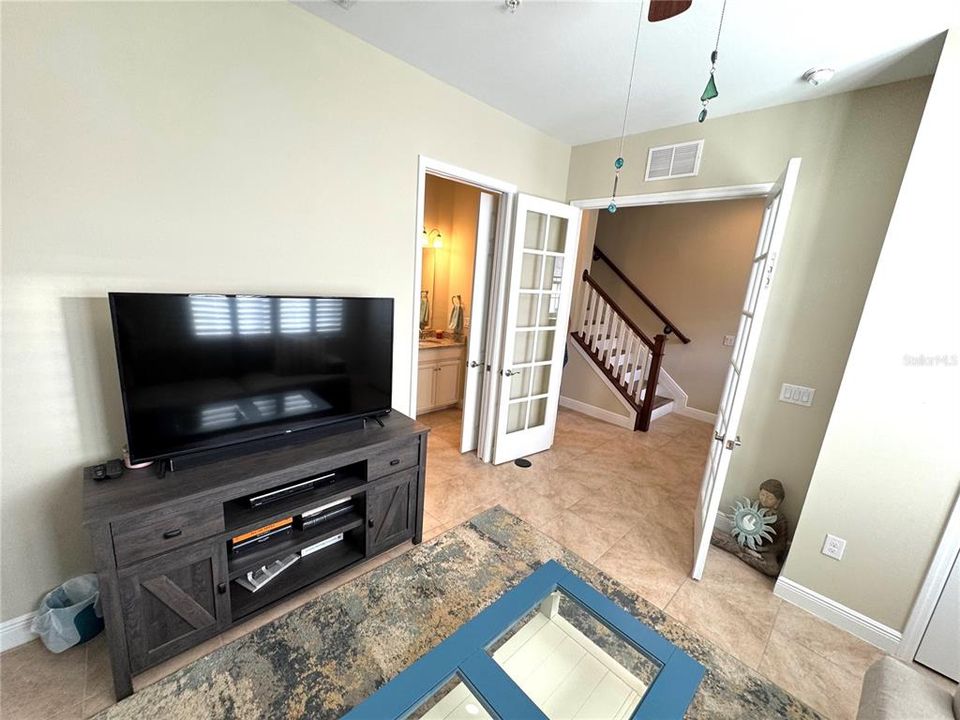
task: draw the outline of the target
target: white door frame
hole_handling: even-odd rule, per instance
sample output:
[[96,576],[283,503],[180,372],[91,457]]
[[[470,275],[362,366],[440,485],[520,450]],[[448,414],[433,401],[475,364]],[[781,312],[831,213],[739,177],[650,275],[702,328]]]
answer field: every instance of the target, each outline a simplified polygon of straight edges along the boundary
[[[640,194],[618,197],[616,203],[618,208],[671,204],[717,201],[768,196],[776,183],[769,183],[750,184],[665,192]],[[571,205],[584,209],[606,209],[610,202],[609,196],[601,198],[585,199],[570,201]]]
[[953,565],[960,551],[960,493],[958,493],[937,548],[920,589],[912,607],[895,653],[898,658],[911,661],[917,653],[925,632],[930,622]]
[[[759,198],[769,196],[776,186],[776,182],[768,182],[687,190],[640,194],[618,197],[616,201],[618,208],[731,200],[755,197]],[[608,197],[571,201],[572,205],[585,209],[605,209],[610,201]],[[696,548],[694,548],[694,561],[696,561]],[[710,462],[708,457],[705,462]]]
[[[497,215],[497,228],[491,281],[490,296],[495,298],[499,278],[506,269],[503,265],[505,258],[502,248],[505,238],[509,238],[508,227],[514,200],[518,189],[515,184],[500,180],[423,155],[418,155],[417,199],[416,222],[413,234],[413,249],[415,265],[409,332],[412,339],[410,378],[410,390],[407,415],[417,418],[417,399],[419,352],[419,306],[423,269],[421,237],[424,224],[426,175],[433,175],[476,187],[499,196]],[[488,413],[481,411],[480,454],[485,455],[484,441],[492,443],[492,433],[484,431]],[[488,333],[487,353],[490,358],[494,352],[499,352],[499,341],[492,342]],[[488,329],[498,324],[488,321]]]

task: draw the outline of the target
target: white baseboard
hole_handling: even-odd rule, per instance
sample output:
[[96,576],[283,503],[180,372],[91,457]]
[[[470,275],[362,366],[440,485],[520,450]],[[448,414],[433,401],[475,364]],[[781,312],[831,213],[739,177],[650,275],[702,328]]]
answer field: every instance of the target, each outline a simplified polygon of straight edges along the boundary
[[811,613],[817,617],[875,646],[888,653],[895,653],[901,641],[901,633],[837,602],[782,576],[777,581],[774,590],[775,595]]
[[34,611],[26,614],[0,623],[0,653],[31,641],[38,636],[30,631],[30,626],[36,614]]
[[633,430],[634,424],[633,418],[620,415],[611,411],[581,402],[572,398],[561,396],[559,400],[560,406],[570,409],[611,424]]
[[713,425],[716,421],[717,417],[716,413],[712,413],[687,406],[674,408],[674,412],[681,415]]

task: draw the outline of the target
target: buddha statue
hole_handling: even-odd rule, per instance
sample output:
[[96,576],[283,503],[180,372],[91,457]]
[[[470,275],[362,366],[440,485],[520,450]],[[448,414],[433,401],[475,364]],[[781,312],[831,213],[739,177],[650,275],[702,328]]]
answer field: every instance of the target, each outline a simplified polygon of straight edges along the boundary
[[782,483],[775,479],[767,479],[760,486],[757,499],[753,502],[745,498],[736,502],[732,508],[731,528],[715,527],[711,539],[712,544],[736,556],[752,567],[769,576],[776,577],[779,573],[786,555],[788,527],[787,521],[779,509],[786,495]]

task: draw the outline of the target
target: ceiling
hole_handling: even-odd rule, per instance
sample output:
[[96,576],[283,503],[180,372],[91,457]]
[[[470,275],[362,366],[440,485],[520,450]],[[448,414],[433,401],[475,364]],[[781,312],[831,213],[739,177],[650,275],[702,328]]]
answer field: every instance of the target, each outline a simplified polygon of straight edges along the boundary
[[[620,135],[639,7],[639,2],[564,2],[525,0],[514,14],[507,11],[502,0],[456,1],[294,0],[299,6],[466,93],[568,144],[582,144]],[[720,96],[709,105],[712,118],[930,74],[935,68],[940,44],[936,36],[949,26],[957,0],[902,0],[729,0],[723,25],[716,79]],[[628,134],[695,121],[714,45],[721,8],[720,0],[695,0],[690,11],[661,23],[642,22],[633,97],[626,127]],[[814,88],[800,79],[806,69],[827,66],[839,70],[831,83]]]

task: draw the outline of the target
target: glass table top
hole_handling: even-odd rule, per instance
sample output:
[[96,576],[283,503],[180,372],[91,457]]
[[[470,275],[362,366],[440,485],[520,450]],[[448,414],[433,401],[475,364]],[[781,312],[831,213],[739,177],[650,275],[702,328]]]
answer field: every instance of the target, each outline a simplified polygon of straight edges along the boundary
[[532,610],[511,626],[487,651],[510,677],[550,720],[586,718],[630,718],[661,668],[660,664],[635,648],[578,602],[559,589],[550,593]]
[[445,683],[409,714],[405,720],[493,720],[493,716],[488,712],[459,675],[455,674],[452,678]]
[[545,720],[682,720],[706,671],[701,664],[557,562],[550,559],[344,716],[343,720],[398,720],[402,719],[467,720],[478,718]]

